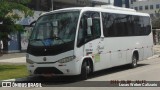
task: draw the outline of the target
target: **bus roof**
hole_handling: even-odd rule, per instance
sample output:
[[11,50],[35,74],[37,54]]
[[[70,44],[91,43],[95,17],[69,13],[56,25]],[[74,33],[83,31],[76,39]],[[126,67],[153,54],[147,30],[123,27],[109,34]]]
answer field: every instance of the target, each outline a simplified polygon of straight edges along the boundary
[[96,11],[110,13],[124,14],[131,15],[144,16],[148,16],[149,18],[150,15],[146,13],[137,12],[136,10],[132,9],[123,8],[119,7],[112,6],[108,5],[110,6],[96,7],[76,7],[68,8],[60,9],[48,12],[43,14],[43,15],[50,14],[55,12],[68,11],[74,10],[89,11]]

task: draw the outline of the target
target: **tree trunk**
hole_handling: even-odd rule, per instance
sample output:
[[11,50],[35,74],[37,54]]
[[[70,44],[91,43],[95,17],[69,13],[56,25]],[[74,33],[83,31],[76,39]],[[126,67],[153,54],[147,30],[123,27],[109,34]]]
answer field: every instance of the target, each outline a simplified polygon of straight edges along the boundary
[[8,40],[6,39],[1,40],[3,41],[3,53],[7,53],[8,51]]

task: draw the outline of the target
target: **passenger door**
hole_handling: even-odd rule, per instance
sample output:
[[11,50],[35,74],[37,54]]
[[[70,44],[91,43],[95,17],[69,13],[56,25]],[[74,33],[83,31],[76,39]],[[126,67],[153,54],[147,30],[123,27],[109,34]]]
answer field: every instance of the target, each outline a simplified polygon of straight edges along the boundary
[[[102,64],[101,60],[102,60],[101,58],[104,47],[100,37],[101,37],[101,30],[100,17],[100,13],[98,12],[89,11],[84,13],[83,14],[83,15],[81,19],[79,31],[78,40],[78,45],[80,46],[85,45],[83,46],[84,48],[84,56],[91,56],[93,60],[94,66],[94,70],[100,70],[102,67],[101,63]],[[90,19],[92,19],[92,26],[88,26],[87,23],[88,25],[87,21],[88,17]]]

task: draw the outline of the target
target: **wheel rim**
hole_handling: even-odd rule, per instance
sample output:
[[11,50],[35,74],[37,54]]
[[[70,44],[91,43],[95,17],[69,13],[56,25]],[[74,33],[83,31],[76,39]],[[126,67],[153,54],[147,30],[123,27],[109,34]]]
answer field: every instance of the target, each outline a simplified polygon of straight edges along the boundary
[[86,71],[88,75],[90,71],[90,67],[88,66],[86,66]]
[[133,65],[134,67],[137,66],[137,60],[135,56],[134,55],[133,61]]

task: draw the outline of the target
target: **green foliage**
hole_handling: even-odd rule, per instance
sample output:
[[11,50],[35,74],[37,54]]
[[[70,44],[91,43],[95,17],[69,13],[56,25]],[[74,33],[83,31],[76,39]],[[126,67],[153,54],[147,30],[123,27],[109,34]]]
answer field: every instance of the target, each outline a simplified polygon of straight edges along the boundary
[[155,11],[155,15],[156,16],[152,17],[152,27],[155,29],[159,29],[160,27],[160,9],[157,11]]
[[160,18],[158,18],[153,20],[152,21],[152,27],[155,29],[159,29],[160,27]]
[[4,1],[14,2],[22,4],[26,4],[30,2],[32,0],[6,0]]
[[28,76],[28,74],[27,69],[25,65],[0,65],[0,80],[3,80],[15,78],[20,78]]
[[23,6],[26,4],[30,2],[32,0],[0,0],[0,24],[1,22],[0,27],[0,38],[2,38],[3,36],[3,38],[7,37],[8,34],[12,32],[19,31],[23,31],[23,26],[19,25],[17,25],[16,26],[15,21],[20,19],[23,17],[14,12],[17,10],[21,12],[25,17],[30,16],[34,15],[33,14],[33,11],[28,8],[29,7]]
[[15,19],[19,19],[22,17],[20,16],[16,13],[14,13],[14,10],[18,10],[24,14],[26,16],[24,17],[30,16],[34,15],[33,14],[32,10],[31,10],[27,7],[22,4],[25,3],[26,3],[30,1],[31,0],[12,0],[14,1],[10,0],[4,0],[0,2],[0,21],[3,21],[3,19],[8,17],[9,18],[13,20]]

